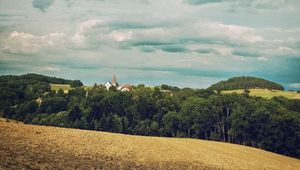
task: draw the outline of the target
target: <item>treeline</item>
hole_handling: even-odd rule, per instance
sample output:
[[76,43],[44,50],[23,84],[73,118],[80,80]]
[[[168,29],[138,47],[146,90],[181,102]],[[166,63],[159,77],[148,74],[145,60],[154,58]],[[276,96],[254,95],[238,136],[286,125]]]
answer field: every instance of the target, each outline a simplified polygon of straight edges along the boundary
[[24,95],[21,101],[16,104],[9,98],[5,99],[1,98],[1,102],[9,103],[6,105],[1,105],[2,116],[32,124],[96,130],[138,135],[178,137],[187,137],[227,142],[241,144],[255,147],[282,154],[300,158],[300,100],[291,100],[281,97],[275,97],[270,100],[257,97],[250,97],[246,90],[244,94],[240,95],[236,94],[221,94],[209,89],[196,89],[184,88],[182,89],[164,85],[163,91],[160,87],[151,88],[141,85],[134,87],[134,90],[130,92],[110,91],[105,90],[105,87],[96,85],[88,90],[79,87],[70,90],[68,94],[63,93],[62,89],[57,92],[47,90],[43,91],[30,91],[20,89]]
[[21,88],[27,87],[27,85],[31,85],[37,83],[45,83],[50,84],[48,83],[63,84],[70,84],[72,88],[73,87],[79,87],[83,85],[81,81],[79,80],[68,80],[60,78],[52,77],[47,76],[38,74],[30,73],[22,75],[19,76],[15,75],[6,75],[0,76],[0,86],[3,87],[13,87],[17,86]]
[[41,95],[45,93],[50,91],[50,84],[48,83],[69,84],[73,87],[79,87],[83,85],[81,81],[77,80],[66,80],[61,78],[51,77],[46,76],[37,74],[26,74],[24,75],[19,76],[13,75],[8,75],[0,76],[0,108],[2,108],[6,106],[14,106],[22,103],[26,101],[29,101],[35,99]]
[[266,80],[261,78],[253,77],[235,77],[228,79],[229,80],[219,82],[209,87],[209,89],[214,90],[232,90],[241,89],[260,88],[264,88],[278,90],[284,90],[284,87],[281,85],[271,81]]

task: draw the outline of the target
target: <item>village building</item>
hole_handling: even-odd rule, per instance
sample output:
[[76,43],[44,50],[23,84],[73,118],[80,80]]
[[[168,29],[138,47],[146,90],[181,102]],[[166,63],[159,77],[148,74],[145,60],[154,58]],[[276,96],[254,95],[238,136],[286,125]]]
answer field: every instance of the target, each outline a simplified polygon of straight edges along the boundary
[[109,90],[111,86],[114,86],[109,82],[108,81],[105,85],[106,89]]
[[132,90],[132,86],[128,84],[124,84],[121,89],[121,91],[131,91]]
[[110,90],[110,89],[112,86],[116,88],[117,90],[125,92],[123,91],[130,91],[132,90],[132,86],[130,84],[126,84],[119,86],[119,83],[118,85],[117,80],[115,74],[114,75],[111,82],[106,82],[105,85],[106,89],[109,90]]

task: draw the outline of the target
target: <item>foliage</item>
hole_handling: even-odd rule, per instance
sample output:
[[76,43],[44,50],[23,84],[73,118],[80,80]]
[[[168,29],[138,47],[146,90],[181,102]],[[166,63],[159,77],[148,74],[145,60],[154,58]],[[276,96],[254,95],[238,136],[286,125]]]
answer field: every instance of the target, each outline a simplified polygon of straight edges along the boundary
[[[161,87],[150,88],[143,85],[136,86],[132,92],[107,91],[104,86],[100,86],[96,85],[91,89],[77,88],[71,89],[67,95],[62,92],[55,93],[48,91],[46,84],[41,83],[36,87],[25,80],[1,85],[0,90],[1,109],[3,116],[33,124],[75,128],[105,131],[130,134],[160,136],[179,137],[187,137],[228,142],[256,147],[278,153],[300,158],[300,101],[295,99],[291,100],[283,97],[275,97],[271,99],[249,96],[249,92],[246,88],[242,94],[227,94],[217,93],[210,89],[197,89],[185,88],[181,89],[165,85]],[[41,98],[41,102],[38,101],[37,98]],[[163,90],[168,90],[167,94]]]
[[274,82],[260,78],[252,77],[235,77],[228,79],[229,80],[219,82],[210,86],[209,89],[214,90],[231,90],[242,89],[259,88],[263,88],[280,90],[284,90],[284,87]]

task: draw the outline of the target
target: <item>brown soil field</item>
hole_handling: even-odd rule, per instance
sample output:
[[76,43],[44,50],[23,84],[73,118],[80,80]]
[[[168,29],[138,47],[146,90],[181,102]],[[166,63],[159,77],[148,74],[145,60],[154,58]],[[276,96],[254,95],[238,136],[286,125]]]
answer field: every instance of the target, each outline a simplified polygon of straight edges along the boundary
[[280,155],[254,148],[238,145],[219,142],[192,139],[153,137],[149,137],[128,135],[82,130],[52,127],[28,125],[14,122],[6,122],[2,120],[0,123],[0,169],[253,169],[257,170],[262,169],[276,169],[280,170],[289,169],[300,169],[300,160]]

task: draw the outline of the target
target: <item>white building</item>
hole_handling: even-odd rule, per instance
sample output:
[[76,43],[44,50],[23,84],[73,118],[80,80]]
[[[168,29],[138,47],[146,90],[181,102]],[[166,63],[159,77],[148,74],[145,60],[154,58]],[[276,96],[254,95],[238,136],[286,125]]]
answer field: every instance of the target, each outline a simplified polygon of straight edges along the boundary
[[124,91],[131,91],[132,89],[131,85],[127,84],[125,84],[121,86],[118,85],[116,78],[116,77],[114,74],[112,81],[113,82],[106,82],[105,85],[106,89],[109,90],[111,86],[112,88],[112,86],[116,87],[117,90]]
[[109,90],[111,86],[114,86],[109,82],[108,81],[105,85],[106,89]]

